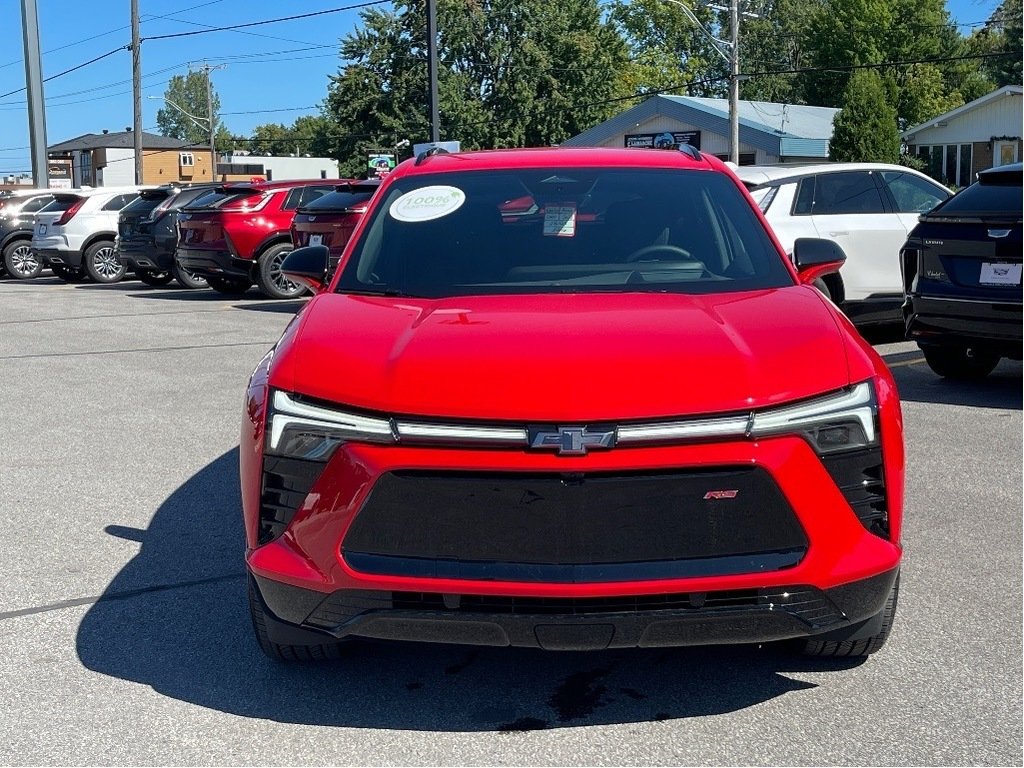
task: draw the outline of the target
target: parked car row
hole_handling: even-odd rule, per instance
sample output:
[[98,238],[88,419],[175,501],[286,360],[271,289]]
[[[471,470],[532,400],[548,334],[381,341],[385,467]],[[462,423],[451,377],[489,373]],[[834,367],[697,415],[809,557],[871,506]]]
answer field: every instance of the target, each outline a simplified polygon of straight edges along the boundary
[[[175,281],[183,288],[209,288],[236,296],[256,285],[262,294],[275,299],[294,298],[307,289],[282,277],[280,264],[293,247],[293,235],[304,245],[310,242],[330,244],[337,260],[379,182],[352,180],[313,180],[241,184],[211,183],[182,186],[80,189],[63,191],[34,191],[4,198],[0,244],[9,276],[25,280],[38,276],[46,266],[59,278],[70,282],[87,279],[103,283],[117,282],[131,272],[147,285],[160,286]],[[292,227],[294,217],[301,211],[301,226]]]
[[[956,194],[919,172],[893,164],[843,164],[741,167],[735,170],[791,258],[796,240],[807,236],[832,241],[842,248],[847,258],[839,272],[822,276],[814,284],[859,326],[902,321],[935,372],[948,377],[986,376],[1002,357],[1020,357],[1021,253],[1021,165],[1006,166],[981,173],[978,183]],[[309,290],[281,270],[285,258],[295,247],[326,245],[331,274],[381,182],[377,180],[308,180],[300,181],[18,192],[0,197],[0,253],[6,273],[20,280],[35,277],[46,267],[65,281],[117,282],[130,272],[150,286],[176,283],[187,289],[209,287],[224,294],[241,295],[255,284],[263,295],[277,299],[296,298]],[[509,222],[544,212],[535,200],[520,195],[501,204],[501,218]],[[715,228],[691,221],[695,251],[710,247]],[[641,230],[649,212],[621,206],[625,219]],[[596,213],[581,208],[576,221],[591,221]]]

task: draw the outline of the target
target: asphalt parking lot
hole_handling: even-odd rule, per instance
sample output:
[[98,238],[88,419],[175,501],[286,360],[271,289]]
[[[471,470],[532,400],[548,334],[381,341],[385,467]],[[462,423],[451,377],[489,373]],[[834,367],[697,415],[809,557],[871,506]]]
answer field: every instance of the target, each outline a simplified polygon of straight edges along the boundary
[[898,621],[886,649],[865,662],[810,662],[759,647],[624,651],[585,654],[396,644],[359,644],[340,662],[308,666],[279,666],[262,657],[252,639],[245,602],[237,476],[237,437],[245,378],[300,305],[146,287],[134,281],[109,286],[65,284],[47,277],[30,283],[0,282],[0,510],[8,527],[0,542],[5,583],[0,595],[0,762],[7,764],[725,764],[1021,764],[1022,746],[1022,368],[1005,360],[987,382],[970,385],[948,383],[931,374],[913,345],[897,342],[878,345],[897,376],[904,404],[908,460],[906,550]]

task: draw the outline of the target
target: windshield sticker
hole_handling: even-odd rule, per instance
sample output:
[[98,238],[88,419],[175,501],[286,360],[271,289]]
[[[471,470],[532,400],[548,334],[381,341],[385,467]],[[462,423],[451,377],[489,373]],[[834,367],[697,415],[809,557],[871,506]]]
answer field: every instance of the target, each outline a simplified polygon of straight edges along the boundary
[[575,205],[569,204],[545,206],[543,236],[564,237],[574,237],[576,229],[576,216],[577,210]]
[[428,186],[403,194],[390,205],[389,213],[396,220],[412,223],[430,221],[449,215],[462,206],[466,198],[465,192],[457,188],[448,186]]

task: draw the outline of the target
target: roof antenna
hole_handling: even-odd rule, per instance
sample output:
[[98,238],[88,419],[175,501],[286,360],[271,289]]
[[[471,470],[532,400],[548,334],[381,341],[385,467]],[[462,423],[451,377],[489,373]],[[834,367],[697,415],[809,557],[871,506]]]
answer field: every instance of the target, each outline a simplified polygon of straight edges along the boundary
[[414,165],[419,166],[429,158],[436,155],[443,154],[449,154],[448,150],[442,147],[436,146],[428,149],[417,156]]

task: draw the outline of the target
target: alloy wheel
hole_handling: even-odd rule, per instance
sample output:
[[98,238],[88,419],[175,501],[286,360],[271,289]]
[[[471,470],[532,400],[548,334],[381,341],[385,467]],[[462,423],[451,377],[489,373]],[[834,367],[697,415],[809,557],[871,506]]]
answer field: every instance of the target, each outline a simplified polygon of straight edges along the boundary
[[39,272],[40,266],[37,256],[32,253],[30,246],[26,244],[15,248],[12,253],[10,259],[10,266],[11,270],[21,276],[31,276]]
[[93,257],[93,264],[96,272],[104,278],[110,280],[115,279],[124,271],[124,266],[117,257],[113,247],[107,246],[97,250]]
[[285,259],[291,251],[285,251],[275,256],[272,260],[269,269],[269,273],[271,280],[276,287],[283,292],[290,294],[298,293],[302,290],[302,286],[286,278],[281,268]]

